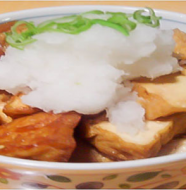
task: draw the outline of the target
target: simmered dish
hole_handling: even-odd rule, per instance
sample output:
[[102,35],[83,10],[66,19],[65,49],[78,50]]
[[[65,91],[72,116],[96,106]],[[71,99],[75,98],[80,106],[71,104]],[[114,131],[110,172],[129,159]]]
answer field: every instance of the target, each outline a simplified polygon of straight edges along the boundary
[[[105,12],[96,10],[49,20],[37,24],[27,21],[14,21],[6,23],[0,25],[0,155],[44,161],[65,162],[106,162],[132,160],[147,158],[168,154],[177,151],[171,151],[172,142],[177,142],[177,137],[186,135],[186,92],[185,88],[186,82],[186,33],[178,29],[172,30],[162,30],[160,26],[161,18],[150,8],[137,10],[130,14],[122,12]],[[167,146],[170,151],[165,151]]]

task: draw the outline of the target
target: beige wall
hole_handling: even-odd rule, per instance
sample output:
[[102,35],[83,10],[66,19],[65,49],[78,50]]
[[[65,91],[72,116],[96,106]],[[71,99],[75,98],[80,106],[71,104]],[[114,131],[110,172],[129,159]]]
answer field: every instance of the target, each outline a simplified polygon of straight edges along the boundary
[[143,7],[148,6],[152,8],[162,9],[166,10],[175,11],[179,12],[186,13],[186,1],[38,1],[40,2],[32,1],[10,1],[4,0],[6,1],[0,1],[0,13],[8,12],[17,10],[21,10],[26,9],[40,7],[56,6],[69,5],[115,5],[134,6],[141,6]]

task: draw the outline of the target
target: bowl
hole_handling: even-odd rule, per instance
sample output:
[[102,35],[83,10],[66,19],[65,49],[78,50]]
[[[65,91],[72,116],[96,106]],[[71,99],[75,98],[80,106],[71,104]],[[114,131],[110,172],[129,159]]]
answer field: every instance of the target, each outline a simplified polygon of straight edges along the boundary
[[[186,183],[185,179],[186,175],[186,153],[179,154],[159,157],[139,160],[107,163],[59,163],[35,161],[0,156],[0,187],[5,189],[9,188],[40,189],[100,189],[102,188],[107,189],[115,189],[119,188],[124,189],[161,189],[186,188]],[[44,20],[48,18],[78,13],[91,10],[115,11],[117,12],[121,11],[130,12],[139,8],[133,7],[111,6],[64,6],[60,7],[43,8],[7,13],[0,15],[0,23],[9,21],[22,19],[25,20]],[[162,28],[179,28],[186,31],[186,15],[160,10],[156,10],[157,15],[161,15],[163,18],[161,24]]]

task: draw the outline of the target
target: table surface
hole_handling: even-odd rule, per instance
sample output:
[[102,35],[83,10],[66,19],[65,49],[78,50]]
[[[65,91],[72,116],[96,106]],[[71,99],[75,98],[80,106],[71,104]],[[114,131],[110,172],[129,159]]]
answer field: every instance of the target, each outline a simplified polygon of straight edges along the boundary
[[152,8],[161,9],[178,12],[185,13],[186,15],[186,1],[87,1],[89,0],[81,1],[8,1],[4,0],[6,1],[0,1],[0,13],[2,13],[19,10],[35,8],[42,7],[58,6],[71,5],[114,5],[129,6],[133,6],[146,7],[147,6]]

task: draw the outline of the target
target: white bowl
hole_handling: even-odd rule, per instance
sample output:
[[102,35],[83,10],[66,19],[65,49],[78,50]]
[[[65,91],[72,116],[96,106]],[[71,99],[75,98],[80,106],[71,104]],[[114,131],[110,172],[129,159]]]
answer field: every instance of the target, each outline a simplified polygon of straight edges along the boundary
[[[57,189],[59,188],[76,189],[74,188],[81,189],[102,188],[106,189],[113,188],[130,188],[134,189],[143,188],[159,188],[163,189],[167,188],[171,189],[175,188],[186,187],[185,174],[186,176],[186,153],[173,155],[140,160],[108,163],[59,163],[49,162],[33,161],[0,156],[0,188],[40,188],[44,189],[49,188]],[[29,10],[7,13],[0,15],[0,23],[9,21],[22,19],[23,20],[33,20],[37,19],[44,20],[50,17],[55,17],[89,11],[89,10],[118,11],[130,12],[139,9],[134,7],[110,6],[66,6],[62,7],[58,7],[44,8]],[[179,28],[186,31],[186,15],[160,10],[156,10],[157,15],[162,16],[163,20],[161,22],[162,28]]]

